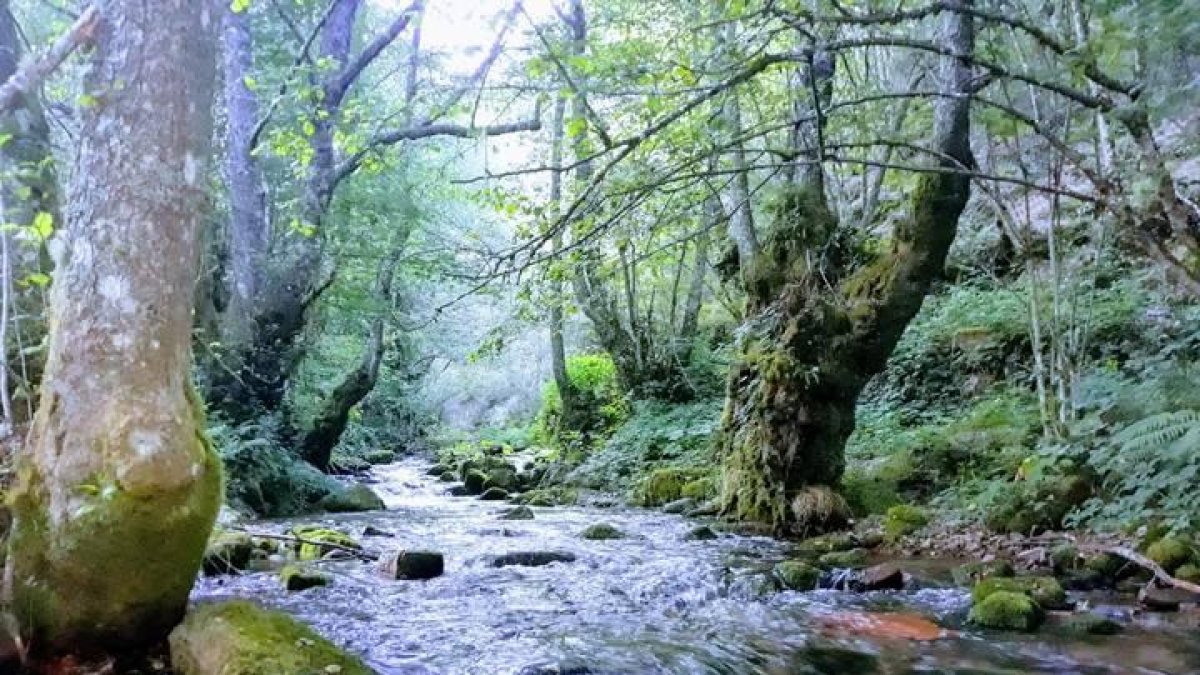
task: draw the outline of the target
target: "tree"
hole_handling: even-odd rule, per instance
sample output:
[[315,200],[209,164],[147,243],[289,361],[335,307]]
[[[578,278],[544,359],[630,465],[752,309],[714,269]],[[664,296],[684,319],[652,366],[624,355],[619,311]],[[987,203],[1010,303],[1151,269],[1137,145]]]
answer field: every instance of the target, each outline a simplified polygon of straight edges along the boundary
[[[729,376],[727,396],[718,443],[725,469],[722,501],[726,512],[740,519],[767,523],[775,528],[814,532],[844,524],[846,510],[830,487],[837,485],[844,467],[843,447],[854,428],[857,399],[867,381],[881,369],[941,269],[969,195],[970,177],[964,174],[974,166],[969,143],[969,119],[972,73],[969,60],[974,41],[973,18],[951,7],[945,14],[945,41],[952,55],[943,60],[941,87],[949,95],[936,98],[929,146],[930,164],[918,180],[906,218],[892,230],[887,250],[859,264],[838,244],[839,224],[829,207],[819,171],[800,172],[808,176],[786,191],[759,252],[739,244],[739,262],[747,296],[747,320]],[[831,66],[818,67],[819,50],[814,50],[807,72],[813,138],[808,139],[808,166],[819,166],[822,155],[823,96],[834,73]]]
[[11,495],[13,515],[6,579],[9,606],[23,632],[24,643],[39,653],[105,651],[160,640],[182,616],[221,498],[221,465],[205,435],[202,408],[190,381],[193,291],[197,274],[200,230],[205,208],[214,68],[213,47],[219,14],[215,3],[175,0],[151,4],[99,0],[94,52],[85,83],[81,145],[70,197],[70,217],[52,291],[50,347],[40,404]]

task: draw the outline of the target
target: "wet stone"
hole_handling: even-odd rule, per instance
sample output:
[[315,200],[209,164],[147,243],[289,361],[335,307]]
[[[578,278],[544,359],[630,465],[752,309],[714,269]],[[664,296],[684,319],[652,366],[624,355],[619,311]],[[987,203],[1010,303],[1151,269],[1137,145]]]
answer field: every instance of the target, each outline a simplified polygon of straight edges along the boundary
[[718,539],[719,535],[709,526],[698,526],[689,531],[683,538],[686,541],[708,541]]
[[390,578],[400,580],[426,580],[441,576],[444,572],[444,556],[437,552],[416,550],[412,551],[400,550],[385,559],[382,566],[382,571]]
[[522,505],[508,510],[502,513],[499,517],[500,520],[531,520],[535,518],[533,511],[527,506]]
[[573,553],[562,551],[520,551],[511,552],[492,557],[488,561],[488,566],[498,568],[512,566],[538,567],[556,563],[568,563],[576,561],[576,557]]

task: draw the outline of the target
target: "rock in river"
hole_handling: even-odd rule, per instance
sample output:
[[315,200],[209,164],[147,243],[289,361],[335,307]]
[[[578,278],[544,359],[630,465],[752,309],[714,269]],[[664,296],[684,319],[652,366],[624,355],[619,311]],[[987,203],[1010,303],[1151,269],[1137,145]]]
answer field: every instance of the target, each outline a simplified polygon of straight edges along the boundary
[[567,563],[576,561],[576,557],[573,553],[562,551],[521,551],[517,552],[511,552],[492,557],[488,562],[489,566],[498,568],[509,566],[543,566],[558,562]]
[[444,556],[438,552],[414,550],[400,550],[385,559],[382,564],[382,571],[390,578],[400,580],[426,580],[441,576],[444,572]]

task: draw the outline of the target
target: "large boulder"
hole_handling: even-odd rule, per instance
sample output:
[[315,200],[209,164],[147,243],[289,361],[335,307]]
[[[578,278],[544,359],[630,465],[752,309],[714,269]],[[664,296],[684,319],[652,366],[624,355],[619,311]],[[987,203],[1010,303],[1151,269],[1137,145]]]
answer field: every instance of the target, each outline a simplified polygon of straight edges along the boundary
[[821,575],[821,570],[813,566],[803,562],[791,560],[785,560],[775,565],[773,569],[774,576],[785,589],[796,591],[810,591],[816,588]]
[[1008,591],[996,591],[972,606],[968,619],[972,623],[982,627],[1003,630],[1023,631],[1027,632],[1035,630],[1044,620],[1045,614],[1040,606],[1024,593]]
[[442,575],[445,567],[443,554],[437,552],[416,550],[401,550],[385,558],[380,569],[390,578],[400,580],[425,580],[435,578]]
[[507,490],[499,487],[488,487],[480,496],[479,498],[484,501],[504,501],[509,498],[509,494]]
[[203,571],[206,576],[213,576],[225,574],[235,574],[246,569],[250,563],[254,550],[254,543],[251,537],[247,534],[235,532],[218,532],[211,537],[205,551],[202,566]]
[[309,628],[283,613],[266,610],[246,601],[232,601],[222,603],[201,605],[192,609],[181,624],[169,636],[172,669],[179,675],[307,675],[326,673],[342,675],[375,675],[360,659],[344,652]]
[[468,495],[481,495],[484,491],[484,486],[487,480],[487,476],[481,470],[472,468],[467,470],[463,475],[463,485]]
[[1028,596],[1043,609],[1049,610],[1068,609],[1072,607],[1063,588],[1055,578],[1047,576],[1027,576],[1010,578],[995,577],[979,582],[972,590],[972,602],[979,603],[994,593],[1001,592],[1023,593]]
[[605,540],[620,539],[625,537],[623,532],[611,524],[601,522],[589,526],[583,530],[580,536],[584,539],[593,540]]
[[501,520],[531,520],[535,518],[533,511],[527,506],[521,505],[503,512],[498,518]]
[[356,484],[344,490],[328,495],[320,501],[319,506],[325,511],[338,513],[343,512],[361,512],[377,510],[383,510],[385,506],[383,500],[367,486],[360,484]]

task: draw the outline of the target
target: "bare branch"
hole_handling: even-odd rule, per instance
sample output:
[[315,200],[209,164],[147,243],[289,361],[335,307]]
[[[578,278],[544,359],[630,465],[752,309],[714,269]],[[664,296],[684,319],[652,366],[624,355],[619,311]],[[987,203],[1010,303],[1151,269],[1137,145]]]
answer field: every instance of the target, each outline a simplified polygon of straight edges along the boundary
[[0,113],[6,113],[18,104],[21,96],[37,85],[55,70],[79,47],[92,41],[99,21],[99,13],[95,6],[89,6],[79,17],[67,32],[63,35],[45,52],[23,63],[11,77],[0,86]]

